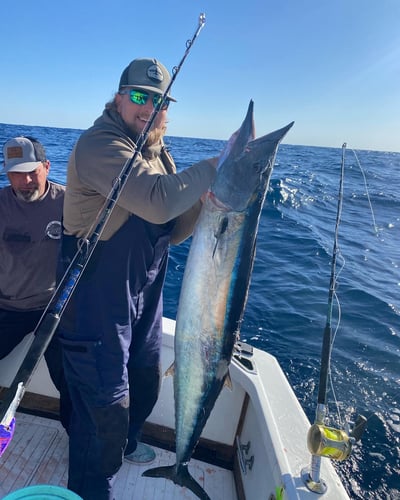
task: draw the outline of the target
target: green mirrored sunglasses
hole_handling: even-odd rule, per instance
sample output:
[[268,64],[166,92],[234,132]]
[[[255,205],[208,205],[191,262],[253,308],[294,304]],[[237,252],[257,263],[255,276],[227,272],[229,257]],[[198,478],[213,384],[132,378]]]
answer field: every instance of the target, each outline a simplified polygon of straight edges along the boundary
[[[119,91],[119,94],[125,95],[129,95],[132,102],[138,105],[145,105],[147,102],[151,94],[140,90],[132,89],[125,90]],[[153,93],[152,101],[155,108],[161,103],[162,99],[162,95]],[[163,104],[161,108],[162,110],[166,110],[168,108],[170,101],[169,99],[166,99]]]

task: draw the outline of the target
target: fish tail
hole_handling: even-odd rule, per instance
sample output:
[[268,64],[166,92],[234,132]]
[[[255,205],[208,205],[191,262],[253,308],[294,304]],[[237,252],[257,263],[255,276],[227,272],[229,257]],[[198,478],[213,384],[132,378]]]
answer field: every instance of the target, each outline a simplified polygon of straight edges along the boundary
[[153,468],[145,470],[142,474],[142,476],[149,477],[160,478],[164,478],[169,479],[175,482],[176,471],[176,467],[175,465],[173,466],[165,466]]
[[172,466],[168,466],[160,467],[149,469],[143,472],[141,476],[150,477],[162,477],[171,480],[176,484],[187,488],[191,490],[199,499],[204,500],[211,500],[207,493],[205,491],[191,475],[188,470],[187,464],[185,465],[179,465],[177,469],[176,465]]

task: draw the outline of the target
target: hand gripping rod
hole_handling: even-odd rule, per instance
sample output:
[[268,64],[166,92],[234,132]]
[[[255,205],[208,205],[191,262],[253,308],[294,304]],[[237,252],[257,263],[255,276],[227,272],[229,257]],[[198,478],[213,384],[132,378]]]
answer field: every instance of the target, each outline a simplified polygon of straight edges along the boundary
[[[193,44],[205,23],[205,15],[200,13],[198,26],[192,38],[186,42],[186,50],[178,66],[173,68],[171,80],[162,97],[161,101],[154,109],[147,123],[138,139],[134,154],[125,164],[114,183],[105,203],[94,222],[94,228],[89,237],[81,241],[78,250],[53,295],[42,317],[36,326],[34,339],[12,383],[5,393],[0,410],[0,438],[3,442],[0,451],[0,457],[11,440],[13,427],[11,422],[28,385],[60,321],[61,317],[96,246],[115,205],[137,158],[145,144],[154,121],[166,100],[170,90]],[[5,441],[2,437],[2,431],[6,434]]]

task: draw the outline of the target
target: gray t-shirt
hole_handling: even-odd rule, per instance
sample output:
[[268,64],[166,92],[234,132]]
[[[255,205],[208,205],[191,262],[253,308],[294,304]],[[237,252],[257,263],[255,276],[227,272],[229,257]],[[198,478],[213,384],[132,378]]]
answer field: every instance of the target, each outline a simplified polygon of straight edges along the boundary
[[46,192],[39,200],[32,202],[25,202],[17,198],[10,185],[0,189],[0,308],[8,310],[39,310],[45,308],[55,288],[57,259],[61,234],[61,222],[65,187],[49,181]]

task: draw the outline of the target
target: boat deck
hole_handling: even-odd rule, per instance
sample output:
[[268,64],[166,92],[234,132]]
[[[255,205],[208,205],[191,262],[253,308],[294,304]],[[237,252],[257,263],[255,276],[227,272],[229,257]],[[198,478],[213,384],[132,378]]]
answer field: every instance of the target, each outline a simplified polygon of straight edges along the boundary
[[[41,484],[49,484],[67,487],[68,451],[68,438],[59,421],[21,413],[17,413],[15,434],[9,446],[0,460],[0,497],[27,486]],[[134,498],[147,500],[193,499],[198,498],[190,491],[175,485],[171,481],[159,478],[144,478],[141,474],[146,468],[167,465],[175,464],[175,454],[160,448],[155,448],[157,455],[156,461],[150,465],[142,466],[124,463],[119,472],[116,491],[116,500],[130,500]],[[213,500],[233,500],[237,499],[232,471],[197,460],[192,458],[189,468],[193,476],[206,491]]]

